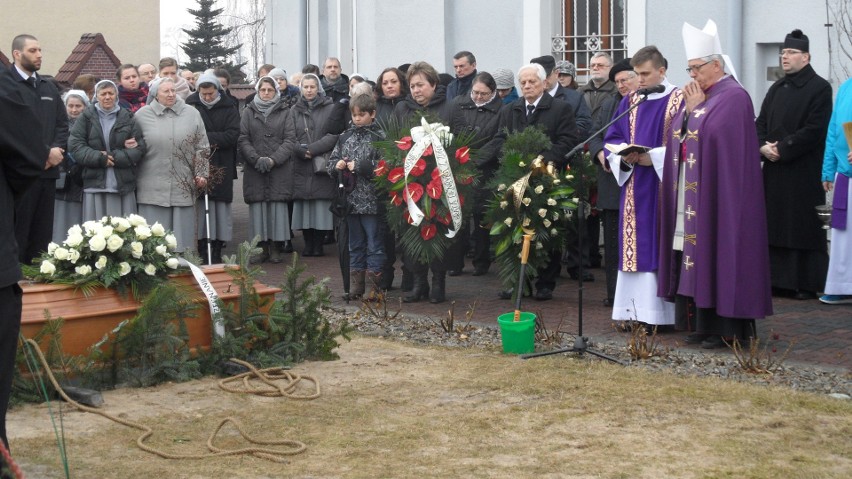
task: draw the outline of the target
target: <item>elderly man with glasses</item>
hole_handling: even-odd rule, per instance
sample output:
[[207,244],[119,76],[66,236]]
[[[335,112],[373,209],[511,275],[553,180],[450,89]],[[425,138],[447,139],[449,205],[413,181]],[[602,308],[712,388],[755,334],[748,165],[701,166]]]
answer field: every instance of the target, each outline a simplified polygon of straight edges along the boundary
[[693,80],[684,87],[684,101],[673,123],[675,132],[668,135],[661,191],[659,295],[675,302],[676,328],[694,331],[685,341],[709,349],[726,346],[723,341],[742,340],[755,336],[754,320],[772,314],[765,204],[757,132],[754,126],[754,110],[748,93],[737,81],[732,68],[728,75],[715,22],[711,21],[702,30],[685,23],[683,27],[688,72]]

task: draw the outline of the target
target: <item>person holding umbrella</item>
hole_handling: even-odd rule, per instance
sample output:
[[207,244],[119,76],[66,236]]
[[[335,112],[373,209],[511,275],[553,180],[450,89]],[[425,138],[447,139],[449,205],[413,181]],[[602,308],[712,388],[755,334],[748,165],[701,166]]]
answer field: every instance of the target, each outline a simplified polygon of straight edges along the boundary
[[382,213],[373,180],[381,156],[371,143],[383,139],[384,135],[374,121],[376,114],[376,102],[370,93],[356,95],[351,98],[349,104],[352,120],[352,124],[348,130],[341,134],[331,154],[328,165],[329,174],[333,177],[340,176],[345,189],[348,194],[348,201],[351,208],[346,217],[349,234],[348,248],[349,254],[349,270],[353,284],[347,299],[360,297],[365,294],[366,286],[370,287],[369,300],[377,299],[381,293],[382,270],[385,262],[384,241],[384,234],[382,226]]

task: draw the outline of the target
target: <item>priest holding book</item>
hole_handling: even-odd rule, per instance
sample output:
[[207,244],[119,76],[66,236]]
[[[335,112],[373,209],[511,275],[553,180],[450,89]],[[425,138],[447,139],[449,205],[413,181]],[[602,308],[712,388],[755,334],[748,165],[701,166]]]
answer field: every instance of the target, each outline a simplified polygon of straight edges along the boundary
[[612,318],[617,321],[635,320],[653,326],[674,325],[674,305],[658,297],[657,275],[659,247],[658,224],[658,203],[666,140],[671,135],[672,121],[681,104],[682,92],[666,80],[666,61],[656,46],[645,46],[633,56],[630,63],[639,78],[639,90],[623,97],[613,117],[618,116],[638,104],[635,108],[609,128],[604,138],[611,170],[621,188],[618,240],[619,263]]

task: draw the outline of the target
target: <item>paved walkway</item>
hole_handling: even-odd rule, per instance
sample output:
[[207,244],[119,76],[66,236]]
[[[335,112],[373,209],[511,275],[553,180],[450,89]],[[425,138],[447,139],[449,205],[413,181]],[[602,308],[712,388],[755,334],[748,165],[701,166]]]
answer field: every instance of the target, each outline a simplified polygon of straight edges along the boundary
[[[758,335],[765,342],[773,333],[779,338],[776,342],[778,354],[785,350],[789,342],[795,342],[787,360],[841,368],[852,371],[852,305],[833,306],[822,304],[817,300],[799,301],[774,297],[774,315],[758,322]],[[435,305],[427,301],[402,305],[402,312],[440,318],[447,316],[451,301],[455,301],[455,318],[463,318],[470,305],[477,304],[472,322],[495,325],[497,316],[515,310],[511,301],[497,299],[496,294],[501,288],[495,266],[486,276],[474,277],[470,275],[473,269],[468,259],[464,275],[447,278],[447,302]],[[541,302],[526,297],[522,310],[535,312],[551,330],[559,326],[560,330],[576,335],[579,325],[578,283],[568,278],[563,269],[563,274],[558,283],[552,300]],[[603,306],[602,302],[605,297],[604,271],[594,268],[595,282],[585,283],[583,293],[583,334],[594,340],[626,341],[626,334],[616,332],[610,319],[611,309]],[[308,273],[320,278],[328,277],[334,303],[339,306],[347,306],[341,298],[343,290],[337,254],[337,245],[325,245],[326,256],[299,259],[308,265]],[[233,254],[238,243],[248,239],[247,206],[242,203],[241,178],[235,182],[234,223],[234,241],[228,245],[224,253]],[[282,281],[285,268],[289,263],[289,258],[282,265],[264,264],[267,284],[276,285]],[[663,346],[691,348],[683,343],[686,332],[661,334]],[[389,298],[395,308],[401,293],[398,288],[401,275],[399,269]],[[296,232],[294,243],[297,252],[303,245],[300,233]],[[348,305],[354,309],[358,305],[353,302]]]

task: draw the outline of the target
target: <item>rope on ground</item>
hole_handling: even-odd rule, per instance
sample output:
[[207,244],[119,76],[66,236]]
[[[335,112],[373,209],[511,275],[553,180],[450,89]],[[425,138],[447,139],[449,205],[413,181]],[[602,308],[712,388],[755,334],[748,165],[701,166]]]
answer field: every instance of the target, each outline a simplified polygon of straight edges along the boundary
[[[266,397],[283,397],[296,400],[311,400],[320,397],[320,387],[318,381],[311,376],[295,374],[288,370],[278,367],[268,368],[259,370],[247,362],[232,358],[230,361],[242,365],[250,370],[241,374],[220,380],[218,384],[221,389],[229,392],[253,394]],[[309,394],[294,394],[301,380],[312,382],[314,392]],[[256,380],[262,382],[265,387],[259,387],[252,384]],[[242,387],[234,387],[229,384],[241,381]],[[280,380],[286,380],[283,384]]]
[[[227,456],[250,455],[275,462],[284,463],[287,457],[304,452],[308,447],[300,441],[286,439],[266,440],[254,438],[245,432],[240,422],[231,417],[223,419],[209,437],[206,444],[211,452],[196,454],[171,454],[148,445],[144,442],[154,434],[153,430],[148,426],[118,417],[79,403],[68,397],[54,376],[38,344],[30,338],[27,342],[34,349],[49,379],[56,390],[64,400],[79,410],[99,415],[115,422],[144,432],[136,440],[137,446],[142,450],[166,459],[202,459]],[[232,358],[232,361],[245,365],[250,368],[251,372],[241,374],[235,377],[245,381],[244,384],[251,386],[247,375],[254,374],[270,387],[285,392],[280,396],[295,399],[313,399],[319,397],[320,390],[317,380],[309,376],[299,376],[289,372],[285,376],[280,372],[265,377],[265,371],[281,369],[273,368],[258,370],[251,365]],[[214,444],[216,437],[226,424],[232,424],[244,439],[250,443],[265,446],[284,446],[284,448],[262,447],[249,447],[234,449],[221,449]],[[315,393],[308,396],[294,396],[291,392],[301,378],[311,381],[315,387]],[[290,379],[286,387],[278,388],[272,382],[279,376]],[[223,387],[220,380],[220,387],[227,391],[261,394],[253,391],[267,391],[253,388],[247,391]]]

